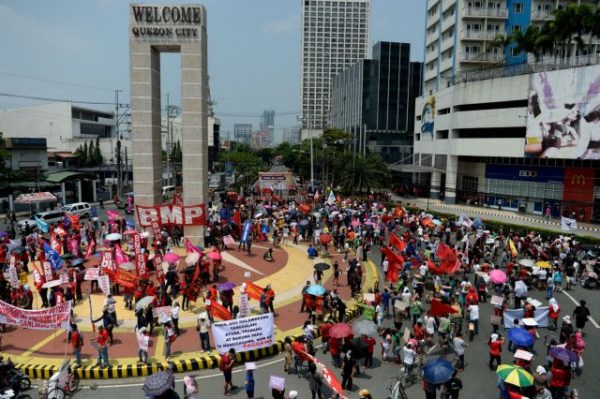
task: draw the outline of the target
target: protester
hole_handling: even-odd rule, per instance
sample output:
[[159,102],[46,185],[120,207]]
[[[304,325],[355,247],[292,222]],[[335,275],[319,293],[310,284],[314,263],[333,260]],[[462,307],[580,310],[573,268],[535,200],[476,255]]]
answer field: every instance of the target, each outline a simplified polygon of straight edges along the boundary
[[224,389],[224,396],[231,396],[231,391],[238,388],[232,384],[232,373],[233,367],[235,363],[235,351],[232,347],[229,351],[221,355],[221,359],[219,365],[220,370],[223,372],[225,382]]

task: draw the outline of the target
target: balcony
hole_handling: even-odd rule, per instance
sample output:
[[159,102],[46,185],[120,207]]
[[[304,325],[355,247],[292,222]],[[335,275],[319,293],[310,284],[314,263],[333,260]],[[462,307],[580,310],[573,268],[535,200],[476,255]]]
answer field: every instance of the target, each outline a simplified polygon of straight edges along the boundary
[[438,57],[438,51],[439,50],[435,49],[432,51],[427,51],[425,58],[425,62],[426,64],[430,62]]
[[454,37],[448,37],[442,40],[441,48],[441,51],[439,52],[443,53],[453,46],[454,42]]
[[551,10],[536,10],[532,11],[531,16],[532,21],[547,21],[554,20],[555,18]]
[[426,27],[428,29],[432,26],[440,21],[440,13],[438,12],[437,11],[434,15],[430,16],[428,14],[427,18],[427,22]]
[[465,62],[486,63],[501,63],[505,60],[503,54],[499,53],[484,53],[480,52],[476,53],[468,52],[470,53],[463,52],[462,56],[461,61]]
[[494,40],[496,36],[499,32],[494,31],[474,30],[470,29],[461,31],[461,40]]
[[495,18],[506,19],[508,16],[508,8],[483,8],[467,7],[463,9],[463,17],[482,18],[480,17]]
[[443,33],[454,26],[455,24],[455,20],[454,16],[450,16],[442,21],[442,23],[441,32]]
[[453,5],[454,5],[456,4],[456,0],[442,0],[442,13],[444,12]]
[[429,11],[437,5],[438,5],[440,1],[438,0],[429,0],[428,6],[427,7],[427,11]]

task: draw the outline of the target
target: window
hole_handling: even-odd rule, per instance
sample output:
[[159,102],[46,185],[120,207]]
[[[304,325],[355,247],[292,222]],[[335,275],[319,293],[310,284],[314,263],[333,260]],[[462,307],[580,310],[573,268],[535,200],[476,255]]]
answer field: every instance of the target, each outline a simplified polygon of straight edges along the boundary
[[514,27],[513,25],[511,29],[512,31],[513,32],[520,32],[521,30],[521,29],[520,25],[514,25]]
[[518,49],[516,47],[512,47],[514,48],[511,48],[511,54],[513,57],[517,57],[521,55],[521,52],[516,50]]
[[524,10],[523,3],[514,3],[513,5],[513,9],[515,13],[523,13],[523,8]]

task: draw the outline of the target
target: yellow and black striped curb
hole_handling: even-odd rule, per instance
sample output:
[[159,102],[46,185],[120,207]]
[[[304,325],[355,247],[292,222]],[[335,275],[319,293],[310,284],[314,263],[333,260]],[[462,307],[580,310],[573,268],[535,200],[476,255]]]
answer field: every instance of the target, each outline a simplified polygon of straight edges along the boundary
[[[214,369],[219,367],[220,355],[204,355],[188,359],[173,359],[168,362],[164,361],[156,362],[148,365],[138,364],[124,364],[112,365],[106,368],[102,368],[95,366],[73,369],[81,379],[103,379],[137,377],[145,377],[158,371],[166,369],[172,364],[176,372],[189,372],[204,369]],[[278,340],[270,347],[237,353],[236,357],[237,363],[242,363],[259,360],[282,352],[284,347],[284,340]],[[56,365],[36,364],[23,364],[15,363],[15,366],[32,379],[48,379],[60,368]],[[369,260],[365,263],[371,268],[371,279],[367,278],[362,288],[376,288],[379,280],[379,273],[373,262]],[[360,303],[354,299],[346,309],[346,320],[350,320],[358,316],[361,310]],[[315,332],[315,339],[321,335],[318,328]]]

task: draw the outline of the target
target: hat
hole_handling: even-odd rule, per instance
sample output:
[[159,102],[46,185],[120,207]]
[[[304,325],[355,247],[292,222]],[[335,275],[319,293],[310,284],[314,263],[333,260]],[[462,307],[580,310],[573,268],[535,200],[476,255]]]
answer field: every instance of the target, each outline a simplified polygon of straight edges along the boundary
[[294,399],[297,398],[298,394],[298,392],[296,391],[290,391],[289,396],[290,399]]
[[361,389],[358,393],[360,397],[365,397],[371,394],[369,392],[367,389]]
[[246,362],[245,365],[245,370],[256,370],[256,363],[254,362]]
[[546,373],[546,369],[542,366],[541,365],[536,368],[536,373],[540,374],[544,374]]
[[493,342],[497,341],[499,337],[497,333],[496,335],[495,332],[493,335],[492,333],[490,338],[492,342]]
[[568,324],[571,324],[571,319],[569,315],[567,315],[563,317],[563,321]]

